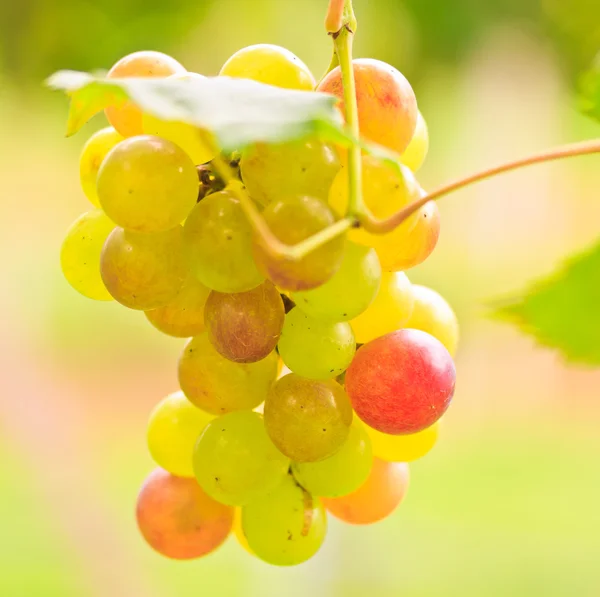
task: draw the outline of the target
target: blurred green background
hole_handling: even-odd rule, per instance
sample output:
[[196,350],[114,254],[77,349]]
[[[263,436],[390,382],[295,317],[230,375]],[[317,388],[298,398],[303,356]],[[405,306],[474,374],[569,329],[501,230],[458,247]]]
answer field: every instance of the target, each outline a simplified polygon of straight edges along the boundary
[[[349,528],[333,520],[321,555],[297,569],[276,569],[247,556],[231,538],[216,554],[192,563],[169,562],[154,554],[137,534],[133,513],[137,489],[152,466],[145,445],[145,420],[153,404],[176,387],[175,363],[182,343],[156,334],[141,314],[79,297],[60,277],[58,249],[69,222],[89,208],[78,182],[78,153],[87,136],[103,124],[98,117],[73,139],[65,140],[66,100],[40,88],[41,80],[57,68],[107,69],[122,55],[140,49],[166,50],[191,70],[213,75],[232,52],[257,41],[281,44],[298,54],[319,76],[330,60],[330,43],[322,29],[327,0],[24,0],[0,3],[0,247],[2,252],[0,418],[0,591],[2,597],[372,596],[449,597],[597,597],[600,593],[600,372],[569,368],[553,353],[536,347],[511,327],[486,320],[486,303],[553,269],[560,259],[598,237],[600,170],[597,156],[537,167],[487,182],[441,201],[442,233],[437,250],[426,264],[408,273],[411,279],[437,288],[455,307],[463,326],[456,397],[435,452],[412,467],[412,486],[406,501],[391,519],[369,528]],[[376,57],[394,64],[410,78],[430,128],[431,151],[419,178],[426,189],[479,168],[556,144],[600,135],[600,127],[576,113],[573,82],[600,46],[600,4],[590,0],[354,0],[360,22],[355,55]]]

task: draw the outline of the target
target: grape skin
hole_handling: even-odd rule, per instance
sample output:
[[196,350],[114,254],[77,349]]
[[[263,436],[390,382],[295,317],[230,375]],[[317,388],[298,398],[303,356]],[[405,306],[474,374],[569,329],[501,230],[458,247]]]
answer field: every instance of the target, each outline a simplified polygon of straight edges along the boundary
[[308,380],[291,373],[280,378],[273,386],[264,404],[265,427],[271,438],[280,451],[296,462],[315,462],[333,455],[347,439],[352,421],[352,409],[347,395],[342,387],[332,380],[318,381]]
[[419,432],[410,434],[398,435],[391,435],[380,432],[367,426],[365,428],[371,440],[374,455],[383,460],[395,462],[411,462],[422,457],[432,449],[438,439],[439,427],[439,421]]
[[281,483],[287,475],[290,463],[289,459],[279,452],[266,433],[262,415],[252,411],[239,411],[220,416],[207,425],[196,443],[193,454],[193,466],[197,481],[207,494],[218,501],[229,505],[240,506],[260,498]]
[[429,147],[429,137],[427,124],[420,111],[418,111],[416,127],[412,138],[410,142],[401,157],[402,163],[409,167],[412,172],[417,172],[423,164],[427,155]]
[[255,408],[265,400],[270,389],[277,376],[278,358],[275,352],[270,353],[266,358],[255,363],[235,363],[225,358],[216,351],[209,339],[207,332],[203,332],[188,342],[179,360],[178,375],[180,386],[188,399],[198,407],[212,414],[219,415],[233,411]]
[[208,298],[205,309],[205,315],[209,338],[217,351],[226,358],[232,361],[245,363],[256,362],[268,356],[275,348],[279,339],[284,322],[285,312],[281,297],[275,286],[269,280],[252,290],[240,293],[228,294],[213,291]]

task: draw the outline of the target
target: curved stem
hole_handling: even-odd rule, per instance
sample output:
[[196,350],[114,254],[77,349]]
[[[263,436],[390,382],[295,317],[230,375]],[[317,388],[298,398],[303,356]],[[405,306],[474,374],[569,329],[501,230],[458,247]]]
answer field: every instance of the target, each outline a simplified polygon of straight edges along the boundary
[[317,85],[317,87],[318,87],[325,77],[333,70],[339,65],[339,61],[337,53],[334,46],[334,49],[330,63],[325,72],[319,81]]
[[569,144],[490,168],[442,186],[400,210],[384,220],[359,217],[360,224],[370,232],[377,233],[389,232],[398,226],[416,211],[432,200],[436,200],[453,192],[480,181],[491,178],[500,174],[536,164],[587,154],[600,153],[600,139]]

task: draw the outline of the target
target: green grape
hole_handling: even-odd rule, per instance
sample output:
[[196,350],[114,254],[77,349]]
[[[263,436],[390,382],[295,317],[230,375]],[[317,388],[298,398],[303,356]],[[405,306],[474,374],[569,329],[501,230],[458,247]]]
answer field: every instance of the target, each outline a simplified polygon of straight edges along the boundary
[[222,67],[219,75],[232,77],[249,79],[283,88],[312,91],[317,83],[308,68],[301,60],[288,50],[279,46],[268,44],[257,44],[242,49],[233,54]]
[[192,209],[184,225],[184,237],[187,256],[193,273],[204,285],[214,290],[225,293],[240,292],[250,290],[263,282],[264,278],[255,265],[252,255],[252,231],[249,223],[238,202],[230,192],[226,190],[208,195]]
[[278,144],[257,144],[243,153],[240,164],[242,179],[250,196],[256,201],[264,205],[277,198],[289,196],[304,195],[316,197],[326,201],[332,182],[340,168],[339,156],[333,147],[316,139],[303,140]]
[[102,252],[100,269],[103,282],[110,293],[118,302],[132,309],[147,310],[165,306],[173,300],[180,290],[187,274],[183,250],[183,233],[181,225],[167,231],[150,234],[143,234],[125,230],[119,226],[108,236]]
[[100,203],[97,193],[97,180],[98,172],[102,163],[106,156],[117,144],[125,139],[110,126],[98,131],[90,137],[84,146],[80,158],[80,177],[82,189],[89,200],[94,206],[99,207]]
[[303,312],[313,318],[328,321],[345,321],[353,319],[365,310],[374,300],[379,288],[381,279],[381,267],[375,250],[348,242],[340,269],[334,274],[332,278],[316,289],[291,293],[291,298]]
[[278,345],[278,351],[284,363],[290,370],[299,375],[311,379],[323,379],[334,378],[341,374],[349,365],[356,351],[356,344],[351,325],[346,322],[326,322],[309,317],[298,308],[294,308],[286,315],[284,325]]
[[198,335],[205,329],[204,311],[206,302],[211,291],[189,274],[178,295],[165,306],[150,310],[145,312],[146,317],[155,328],[168,335],[176,337],[186,338]]
[[[315,288],[330,279],[340,266],[343,256],[345,241],[344,236],[337,236],[299,260],[291,260],[273,257],[257,239],[254,245],[254,257],[259,268],[281,289],[295,291]],[[297,196],[282,200],[274,200],[264,209],[263,216],[272,233],[281,241],[289,245],[294,245],[336,222],[335,217],[326,204],[317,199],[307,196]]]
[[242,508],[242,528],[249,547],[256,556],[270,564],[284,566],[296,565],[306,561],[316,554],[323,542],[327,531],[327,519],[325,511],[319,499],[312,496],[295,482],[289,474],[285,480],[267,495],[250,503]]
[[402,272],[389,273],[384,271],[381,278],[381,285],[375,299],[367,309],[351,322],[351,324],[357,343],[366,343],[376,338],[406,326],[413,311],[414,301],[412,286],[407,276]]
[[183,392],[179,391],[169,395],[156,405],[150,416],[147,431],[147,442],[150,453],[154,461],[161,467],[174,475],[182,477],[194,477],[192,457],[196,441],[206,426],[214,417],[191,404],[185,397]]
[[205,315],[209,338],[217,351],[223,356],[231,361],[247,363],[259,361],[264,358],[275,349],[284,323],[285,313],[283,302],[277,289],[271,282],[267,281],[250,291],[228,294],[212,291],[206,304]]
[[63,242],[60,255],[61,268],[66,279],[73,288],[85,296],[97,300],[112,300],[112,296],[105,287],[100,274],[100,259],[103,245],[115,225],[99,208],[82,215],[71,225]]
[[[149,114],[143,113],[143,129],[145,134],[158,136],[173,142],[186,152],[195,164],[203,164],[213,159],[217,153],[214,140],[209,132],[183,122],[166,121]],[[206,79],[201,74],[189,72],[181,74],[172,75],[167,78],[182,81],[192,81]]]
[[342,446],[333,456],[317,462],[299,463],[293,463],[293,472],[295,477],[302,486],[313,495],[329,497],[336,497],[346,495],[358,489],[368,478],[372,465],[373,457],[370,439],[364,427],[355,417],[348,437]]
[[139,232],[155,232],[167,230],[176,226],[184,220],[197,201],[199,185],[198,175],[194,164],[184,151],[172,142],[162,138],[148,135],[142,135],[125,140],[112,149],[103,162],[98,175],[97,190],[101,206],[110,218],[124,228]]
[[297,462],[315,462],[329,457],[339,450],[348,437],[353,415],[349,399],[342,387],[332,380],[318,381],[305,379],[292,373],[279,379],[272,387],[264,406],[265,425],[269,435],[279,450]]
[[290,463],[289,459],[279,452],[266,433],[262,415],[252,411],[240,411],[223,415],[210,422],[199,437],[193,452],[193,466],[196,479],[204,491],[215,500],[228,505],[243,505],[262,496],[281,483],[286,476]]
[[180,358],[178,372],[180,387],[191,402],[203,410],[218,415],[238,410],[253,409],[264,401],[278,373],[278,358],[275,352],[270,353],[266,358],[255,363],[235,363],[220,355],[212,345],[207,333],[203,332],[188,342]]
[[411,140],[408,146],[402,154],[401,159],[402,163],[408,167],[413,172],[418,171],[424,162],[428,152],[429,144],[428,127],[421,113],[418,112],[415,131]]

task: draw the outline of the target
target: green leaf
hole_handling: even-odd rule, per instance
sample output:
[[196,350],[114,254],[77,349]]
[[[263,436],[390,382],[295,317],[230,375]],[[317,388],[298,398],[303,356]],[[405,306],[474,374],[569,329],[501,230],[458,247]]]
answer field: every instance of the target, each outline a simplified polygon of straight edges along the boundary
[[568,361],[589,365],[600,365],[600,243],[589,250],[572,258],[552,275],[534,284],[521,296],[506,302],[495,311],[494,316],[517,324],[526,332],[532,335],[543,345],[560,350]]
[[581,91],[579,101],[580,108],[582,112],[599,121],[600,121],[600,54],[598,54],[591,69],[581,77],[580,86]]
[[73,135],[93,115],[108,106],[131,100],[144,111],[165,120],[188,123],[212,131],[222,151],[239,150],[255,142],[284,142],[316,133],[326,139],[344,137],[342,119],[336,107],[336,98],[328,94],[284,89],[248,80],[223,77],[187,80],[168,78],[135,78],[109,79],[75,71],[60,71],[51,76],[46,83],[52,89],[65,91],[71,100],[67,135]]

